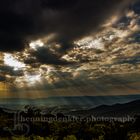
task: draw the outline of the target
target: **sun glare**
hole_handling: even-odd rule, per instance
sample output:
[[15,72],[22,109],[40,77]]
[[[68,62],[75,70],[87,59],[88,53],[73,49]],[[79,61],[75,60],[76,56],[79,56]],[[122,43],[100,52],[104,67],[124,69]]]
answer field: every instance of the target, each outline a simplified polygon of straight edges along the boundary
[[19,61],[12,56],[12,54],[5,53],[4,56],[4,64],[9,66],[14,67],[14,70],[19,70],[25,67],[25,64]]
[[41,75],[39,74],[33,75],[25,74],[25,79],[30,85],[34,84],[38,82],[40,82],[41,78]]
[[40,40],[36,40],[38,41],[32,41],[29,45],[32,49],[36,49],[40,47],[43,47],[44,45],[44,43]]
[[102,38],[99,38],[95,39],[88,37],[90,38],[87,38],[83,39],[76,43],[80,46],[81,46],[82,49],[104,49],[104,41],[103,43]]

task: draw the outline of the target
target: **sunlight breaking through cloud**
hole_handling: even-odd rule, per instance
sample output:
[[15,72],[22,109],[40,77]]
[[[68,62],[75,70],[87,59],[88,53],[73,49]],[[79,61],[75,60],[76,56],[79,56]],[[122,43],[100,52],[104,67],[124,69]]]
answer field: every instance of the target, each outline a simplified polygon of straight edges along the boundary
[[35,40],[37,41],[32,41],[29,45],[32,49],[36,50],[37,48],[45,46],[44,45],[44,43],[40,40]]
[[33,75],[25,74],[25,80],[31,85],[33,85],[41,80],[41,75],[39,74]]
[[9,66],[14,67],[15,72],[17,70],[19,70],[25,67],[25,64],[21,62],[14,58],[12,54],[6,53],[4,55],[4,64]]

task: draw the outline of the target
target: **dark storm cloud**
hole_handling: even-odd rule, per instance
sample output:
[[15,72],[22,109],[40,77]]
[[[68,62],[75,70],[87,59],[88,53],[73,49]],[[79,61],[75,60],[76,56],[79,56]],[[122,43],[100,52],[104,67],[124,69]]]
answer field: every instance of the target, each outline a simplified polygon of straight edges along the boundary
[[73,64],[73,62],[68,62],[65,60],[60,58],[60,55],[55,54],[50,50],[46,47],[42,47],[40,48],[36,49],[38,50],[34,50],[30,51],[30,58],[25,59],[25,61],[23,61],[27,64],[31,64],[30,65],[37,63],[44,64],[49,64],[60,65],[64,65]]
[[131,9],[135,12],[135,13],[140,14],[140,1],[138,0],[137,1],[137,2],[133,4],[130,8]]
[[41,36],[47,36],[52,33],[55,34],[55,38],[52,39],[53,42],[59,42],[62,46],[61,50],[64,51],[72,46],[73,41],[89,34],[94,31],[98,30],[100,25],[110,16],[115,12],[119,11],[122,12],[128,4],[130,4],[132,0],[68,0],[70,1],[62,0],[21,0],[23,1],[15,0],[1,0],[0,3],[0,51],[20,51],[25,47],[27,42],[31,39],[37,38]]
[[20,70],[14,71],[14,68],[9,66],[3,65],[4,66],[0,66],[0,72],[3,76],[7,74],[7,75],[14,76],[22,76],[23,74],[24,73]]
[[0,76],[0,82],[2,82],[6,80],[5,76],[1,75]]

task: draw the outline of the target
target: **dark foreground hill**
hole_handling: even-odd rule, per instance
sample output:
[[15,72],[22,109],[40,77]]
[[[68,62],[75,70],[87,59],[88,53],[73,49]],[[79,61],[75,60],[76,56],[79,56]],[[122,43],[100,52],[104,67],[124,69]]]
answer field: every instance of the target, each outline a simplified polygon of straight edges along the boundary
[[86,110],[82,110],[69,112],[70,115],[74,115],[78,116],[76,115],[86,116],[91,115],[98,116],[119,117],[130,116],[139,115],[140,113],[140,100],[136,100],[131,102],[123,104],[106,105],[102,105],[92,109]]

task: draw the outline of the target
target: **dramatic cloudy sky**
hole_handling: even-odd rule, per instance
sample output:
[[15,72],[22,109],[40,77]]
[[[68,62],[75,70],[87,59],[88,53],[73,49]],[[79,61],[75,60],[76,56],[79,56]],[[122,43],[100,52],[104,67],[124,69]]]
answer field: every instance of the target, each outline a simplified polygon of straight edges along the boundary
[[62,0],[1,0],[0,9],[0,98],[9,97],[26,97],[33,98],[53,96],[59,96],[96,95],[105,95],[140,94],[140,0],[68,0],[70,1]]

